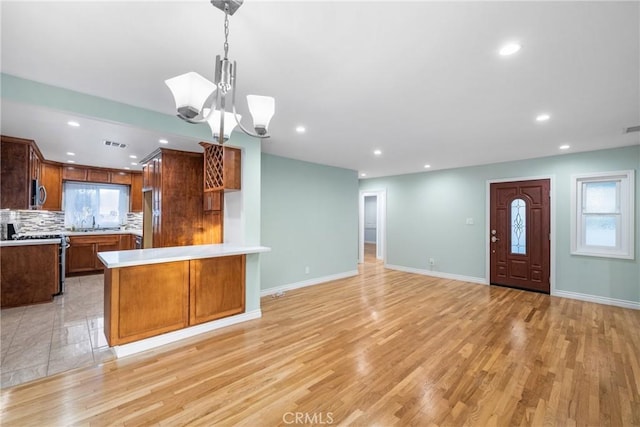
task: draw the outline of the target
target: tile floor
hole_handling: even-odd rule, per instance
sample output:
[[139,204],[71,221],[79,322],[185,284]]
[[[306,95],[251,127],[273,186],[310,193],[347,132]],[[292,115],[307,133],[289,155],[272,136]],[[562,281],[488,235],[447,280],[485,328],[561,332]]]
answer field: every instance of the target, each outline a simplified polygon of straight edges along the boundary
[[8,387],[75,368],[94,365],[116,358],[113,350],[108,347],[103,328],[103,274],[95,275],[67,278],[65,294],[54,298],[52,303],[41,304],[0,310],[0,387]]

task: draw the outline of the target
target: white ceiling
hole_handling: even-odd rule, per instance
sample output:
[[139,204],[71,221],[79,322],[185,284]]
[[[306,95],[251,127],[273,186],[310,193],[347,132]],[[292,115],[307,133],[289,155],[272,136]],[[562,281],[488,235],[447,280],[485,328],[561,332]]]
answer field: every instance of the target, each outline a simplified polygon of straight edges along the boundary
[[[238,62],[239,100],[248,92],[276,97],[276,113],[270,127],[272,138],[263,142],[263,151],[277,155],[357,170],[371,177],[424,171],[428,162],[432,170],[560,154],[558,146],[570,143],[572,152],[640,144],[640,133],[624,134],[623,128],[640,124],[640,2],[272,2],[248,0],[230,20],[230,58]],[[163,80],[188,71],[196,71],[212,80],[215,55],[222,53],[223,13],[205,1],[15,2],[2,0],[2,72],[172,115],[175,107]],[[130,163],[129,154],[143,156],[155,148],[160,135],[148,131],[91,120],[81,129],[63,129],[69,114],[2,101],[2,133],[35,139],[47,159],[67,161],[66,151],[77,151],[76,162],[123,168]],[[132,141],[130,151],[98,157],[88,142],[105,139]],[[507,58],[496,54],[502,44],[513,39],[521,43],[521,52]],[[198,150],[197,141],[176,136],[174,148]],[[551,114],[551,120],[539,124],[534,118],[542,111]],[[300,123],[308,128],[303,136],[294,131]],[[373,156],[373,149],[382,149],[382,156]],[[238,110],[246,112],[244,100]]]

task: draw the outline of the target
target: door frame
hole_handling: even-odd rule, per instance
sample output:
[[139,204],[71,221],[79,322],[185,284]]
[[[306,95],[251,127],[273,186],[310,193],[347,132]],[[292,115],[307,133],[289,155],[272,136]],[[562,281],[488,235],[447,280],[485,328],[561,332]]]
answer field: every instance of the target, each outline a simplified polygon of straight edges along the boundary
[[365,229],[364,212],[365,197],[372,196],[376,196],[376,259],[382,259],[386,266],[386,188],[379,190],[361,190],[359,193],[359,210],[358,263],[364,263],[364,233]]
[[490,186],[494,183],[499,183],[521,181],[528,181],[548,179],[550,183],[550,231],[551,235],[549,253],[550,261],[550,295],[554,295],[556,290],[556,200],[555,175],[538,175],[540,176],[516,177],[486,180],[486,184],[485,209],[486,207],[485,234],[485,279],[487,284],[490,284],[490,257],[491,253],[490,242],[490,219],[491,213]]

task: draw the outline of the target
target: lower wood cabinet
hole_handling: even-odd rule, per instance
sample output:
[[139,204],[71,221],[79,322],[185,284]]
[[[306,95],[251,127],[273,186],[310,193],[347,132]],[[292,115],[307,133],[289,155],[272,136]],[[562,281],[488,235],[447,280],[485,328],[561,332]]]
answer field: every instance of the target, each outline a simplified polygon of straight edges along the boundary
[[121,345],[228,316],[245,312],[245,254],[221,257],[184,261],[161,263],[109,269],[105,270],[104,320],[106,337],[110,346]]
[[2,308],[13,307],[53,301],[53,294],[58,293],[59,281],[59,271],[58,267],[59,251],[59,244],[35,244],[29,245],[2,247],[0,251],[0,274],[1,278],[0,295],[0,304]]
[[112,270],[108,268],[105,273],[105,333],[111,346],[138,340],[187,327],[189,304],[189,261],[159,264],[146,265]]
[[114,234],[112,235],[100,235],[70,236],[70,246],[67,251],[66,258],[67,263],[66,268],[66,273],[77,273],[98,272],[104,270],[104,266],[97,256],[97,252],[113,251],[131,249],[129,234]]
[[[190,301],[189,324],[193,325],[244,312],[245,292],[245,256],[228,256],[222,257],[194,260],[190,261]],[[240,282],[244,285],[239,286]]]

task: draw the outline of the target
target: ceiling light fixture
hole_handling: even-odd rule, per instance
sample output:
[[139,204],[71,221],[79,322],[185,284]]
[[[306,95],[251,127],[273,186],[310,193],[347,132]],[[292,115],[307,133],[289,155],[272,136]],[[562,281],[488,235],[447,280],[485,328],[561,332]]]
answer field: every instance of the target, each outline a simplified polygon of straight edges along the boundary
[[543,114],[541,114],[536,117],[536,121],[541,122],[546,121],[550,119],[550,115],[545,113]]
[[303,126],[297,126],[296,128],[296,132],[300,134],[304,133],[306,132],[306,128]]
[[562,150],[566,150],[570,148],[570,145],[566,144],[559,146],[559,149]]
[[382,151],[378,149],[374,150],[373,154],[377,156],[378,156],[382,155]]
[[75,163],[75,161],[73,160],[67,160],[68,163]]
[[66,154],[70,156],[75,156],[75,153],[73,152],[67,152]]
[[72,127],[78,127],[81,125],[78,122],[74,121],[68,121],[67,124]]
[[132,159],[136,159],[138,157],[135,155],[130,155],[129,157]]
[[129,163],[133,166],[137,166],[139,164],[135,162],[133,162]]
[[505,45],[499,50],[499,54],[502,56],[507,56],[512,55],[516,53],[521,49],[521,45],[517,43],[509,43]]
[[368,175],[365,173],[361,173],[360,175],[361,177],[365,177]]
[[430,168],[432,166],[428,164],[425,164],[424,167],[426,169]]
[[130,167],[124,167],[125,170],[130,170]]
[[168,144],[168,140],[164,139],[159,139],[158,142],[162,144]]
[[[253,118],[255,133],[245,128],[241,122],[241,116],[237,114],[235,105],[237,65],[235,61],[231,62],[228,58],[229,15],[233,15],[242,4],[244,0],[211,0],[211,5],[225,12],[224,29],[224,57],[216,56],[216,65],[213,83],[194,71],[164,81],[172,92],[178,113],[178,117],[190,123],[199,123],[208,122],[214,138],[222,145],[228,139],[231,132],[237,125],[245,134],[259,138],[269,138],[268,125],[275,111],[275,99],[271,97],[254,95],[248,95],[247,99],[249,110]],[[231,112],[226,111],[226,97],[231,95]]]

